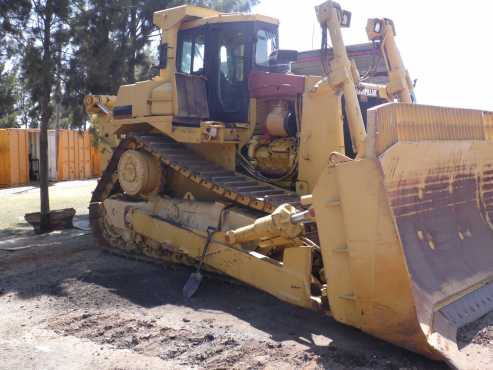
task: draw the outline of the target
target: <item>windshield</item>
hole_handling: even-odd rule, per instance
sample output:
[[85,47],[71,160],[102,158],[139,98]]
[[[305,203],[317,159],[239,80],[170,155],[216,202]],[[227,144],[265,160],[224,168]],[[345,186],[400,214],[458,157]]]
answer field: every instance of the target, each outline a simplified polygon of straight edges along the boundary
[[262,66],[269,67],[269,59],[272,53],[278,50],[278,42],[277,33],[275,32],[263,30],[259,30],[257,33],[256,52],[256,63],[258,66]]

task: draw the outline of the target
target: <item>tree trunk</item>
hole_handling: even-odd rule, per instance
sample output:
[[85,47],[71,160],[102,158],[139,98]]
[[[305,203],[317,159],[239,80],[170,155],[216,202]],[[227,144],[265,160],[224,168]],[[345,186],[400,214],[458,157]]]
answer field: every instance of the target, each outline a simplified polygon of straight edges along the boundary
[[48,123],[44,117],[46,117],[46,113],[43,113],[42,116],[40,128],[40,191],[41,217],[40,232],[49,232],[49,214],[50,210],[49,199],[48,168],[48,140],[47,129]]
[[135,81],[136,52],[137,36],[137,11],[135,7],[132,7],[130,11],[129,34],[129,55],[128,60],[127,83],[134,83]]
[[49,104],[52,87],[50,70],[51,62],[51,28],[52,14],[46,14],[44,21],[43,48],[43,76],[41,76],[44,94],[40,100],[41,119],[40,126],[40,211],[41,215],[40,224],[40,232],[45,233],[50,231],[49,213],[50,213],[49,196],[48,171],[48,128],[50,116]]

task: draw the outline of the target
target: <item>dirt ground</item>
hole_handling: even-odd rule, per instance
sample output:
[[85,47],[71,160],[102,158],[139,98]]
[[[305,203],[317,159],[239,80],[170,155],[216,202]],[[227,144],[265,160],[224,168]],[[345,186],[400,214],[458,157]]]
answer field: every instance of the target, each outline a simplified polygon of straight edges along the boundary
[[[15,237],[0,234],[0,369],[97,369],[120,370],[161,369],[267,369],[446,370],[448,365],[436,363],[337,323],[329,317],[294,307],[252,288],[230,282],[209,274],[197,295],[190,300],[183,299],[181,290],[192,270],[177,266],[157,266],[125,259],[101,252],[88,231],[75,230],[43,236],[19,234]],[[463,350],[471,361],[471,368],[482,370],[493,369],[493,314],[477,322],[461,334]]]
[[[257,290],[237,284],[232,284],[214,276],[209,276],[198,295],[189,301],[182,297],[181,290],[190,272],[189,268],[170,266],[161,267],[124,259],[99,251],[88,232],[73,231],[50,236],[21,239],[11,247],[35,246],[31,248],[0,252],[0,369],[9,369],[238,369],[397,369],[447,369],[446,365],[432,362],[419,356],[372,338],[353,329],[338,324],[330,318],[285,304]],[[471,328],[470,333],[481,333],[463,340],[473,341],[472,347],[492,344],[493,316],[477,324],[485,329]],[[487,369],[493,357],[486,358],[478,363],[478,369]]]

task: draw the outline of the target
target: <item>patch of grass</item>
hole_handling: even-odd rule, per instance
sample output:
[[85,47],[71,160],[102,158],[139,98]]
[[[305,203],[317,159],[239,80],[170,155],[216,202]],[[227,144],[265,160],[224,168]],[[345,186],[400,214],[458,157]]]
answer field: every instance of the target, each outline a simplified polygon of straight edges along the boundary
[[[13,194],[0,195],[0,203],[2,208],[0,212],[0,238],[19,235],[29,230],[29,226],[24,220],[25,213],[39,212],[40,195],[38,187],[27,191]],[[88,208],[92,192],[96,186],[96,180],[87,180],[85,181],[80,181],[60,183],[50,187],[50,206],[51,210],[69,208],[75,208],[78,215],[84,215],[88,214]]]

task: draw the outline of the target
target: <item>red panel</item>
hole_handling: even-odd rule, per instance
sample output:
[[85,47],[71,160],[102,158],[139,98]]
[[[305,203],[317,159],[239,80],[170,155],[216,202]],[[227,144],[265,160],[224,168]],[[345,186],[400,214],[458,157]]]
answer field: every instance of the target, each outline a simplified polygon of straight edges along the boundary
[[295,97],[298,95],[303,94],[305,87],[305,77],[296,75],[288,74],[264,72],[255,71],[250,74],[249,79],[249,87],[250,97],[255,98],[268,98],[291,97]]

